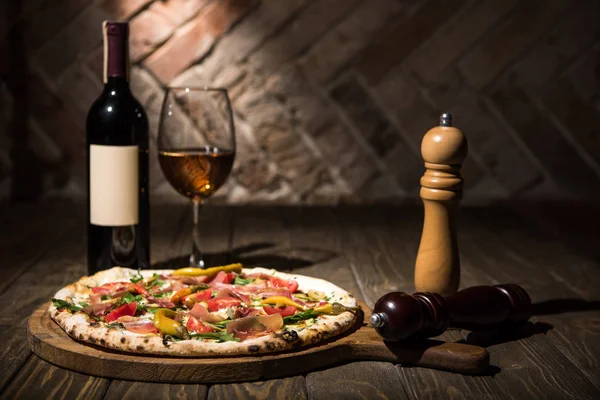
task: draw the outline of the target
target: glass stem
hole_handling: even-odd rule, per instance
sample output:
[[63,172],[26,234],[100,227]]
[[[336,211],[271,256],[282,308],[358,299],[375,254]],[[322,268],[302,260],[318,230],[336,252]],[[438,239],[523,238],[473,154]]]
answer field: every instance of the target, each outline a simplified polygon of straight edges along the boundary
[[202,204],[202,200],[193,200],[193,214],[192,249],[192,253],[190,257],[190,266],[200,268],[205,268],[205,265],[202,253],[200,250],[199,220],[200,213],[200,209]]

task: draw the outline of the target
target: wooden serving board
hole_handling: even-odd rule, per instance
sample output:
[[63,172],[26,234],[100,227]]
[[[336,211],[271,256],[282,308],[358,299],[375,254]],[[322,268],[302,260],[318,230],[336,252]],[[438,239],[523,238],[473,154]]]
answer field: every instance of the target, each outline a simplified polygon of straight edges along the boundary
[[65,333],[49,316],[47,303],[33,313],[28,322],[27,338],[32,351],[41,358],[58,366],[90,375],[129,380],[180,383],[202,383],[235,382],[274,378],[300,374],[342,362],[360,360],[373,360],[415,365],[467,374],[479,374],[487,372],[489,367],[489,353],[479,346],[455,343],[448,343],[432,340],[422,340],[398,343],[384,342],[374,329],[366,324],[371,312],[365,304],[361,303],[365,323],[359,323],[343,336],[322,344],[297,351],[270,355],[209,358],[168,357],[122,353],[74,340]]

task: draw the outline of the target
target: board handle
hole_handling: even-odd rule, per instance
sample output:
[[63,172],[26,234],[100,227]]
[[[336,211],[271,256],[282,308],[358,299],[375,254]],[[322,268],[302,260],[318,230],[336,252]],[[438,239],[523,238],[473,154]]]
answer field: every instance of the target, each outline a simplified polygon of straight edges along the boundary
[[430,339],[409,339],[401,341],[390,341],[382,340],[373,327],[364,325],[354,334],[340,341],[351,348],[351,352],[345,358],[349,360],[368,360],[385,361],[407,365],[412,365],[464,374],[485,374],[490,372],[490,356],[487,350],[481,347],[464,343],[451,343]]
[[383,342],[386,346],[396,357],[396,362],[459,373],[464,374],[474,374],[478,375],[488,373],[490,368],[490,356],[488,351],[481,347],[467,344],[457,343],[451,343],[433,340],[410,340],[399,342]]

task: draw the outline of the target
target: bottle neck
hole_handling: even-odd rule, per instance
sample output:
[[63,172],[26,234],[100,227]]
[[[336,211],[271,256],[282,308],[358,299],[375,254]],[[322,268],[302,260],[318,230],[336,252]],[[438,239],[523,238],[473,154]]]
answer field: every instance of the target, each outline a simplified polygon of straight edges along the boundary
[[105,80],[105,91],[114,91],[118,93],[130,92],[129,81],[125,77],[119,76],[113,76],[109,77]]
[[115,22],[106,21],[103,25],[104,45],[104,83],[109,85],[109,81],[119,78],[128,82],[129,76],[129,60],[128,37],[128,24]]

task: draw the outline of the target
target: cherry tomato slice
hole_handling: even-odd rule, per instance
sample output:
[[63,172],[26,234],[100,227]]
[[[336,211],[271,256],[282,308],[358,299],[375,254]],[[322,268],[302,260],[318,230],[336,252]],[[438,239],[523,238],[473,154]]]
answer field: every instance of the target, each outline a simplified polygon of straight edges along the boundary
[[190,309],[193,307],[194,303],[196,303],[209,300],[212,296],[212,289],[208,289],[203,291],[191,294],[186,296],[182,298],[182,302]]
[[276,307],[264,306],[264,311],[269,315],[275,314],[278,313],[283,317],[294,315],[296,311],[296,307],[292,306]]
[[105,316],[105,320],[108,322],[112,322],[123,316],[134,316],[136,311],[137,306],[137,302],[133,302],[122,305]]
[[275,277],[269,277],[269,281],[270,281],[272,287],[283,288],[288,288],[291,293],[293,293],[297,291],[299,284],[294,280],[287,280]]
[[190,317],[185,327],[189,330],[187,331],[192,331],[197,333],[201,333],[212,332],[213,330],[212,328],[203,324],[195,318],[194,317]]
[[213,279],[211,282],[216,283],[221,283],[230,284],[234,279],[234,274],[232,273],[227,273],[223,271],[220,271]]
[[208,289],[203,291],[191,294],[187,296],[186,296],[182,299],[184,303],[187,299],[193,299],[197,302],[205,301],[209,300],[212,296],[212,289]]
[[138,284],[133,284],[132,282],[129,287],[129,291],[133,293],[148,296],[149,294],[149,292],[142,286]]
[[215,298],[207,301],[208,309],[211,312],[219,310],[225,308],[230,307],[237,306],[241,304],[241,302],[239,299],[231,298]]

